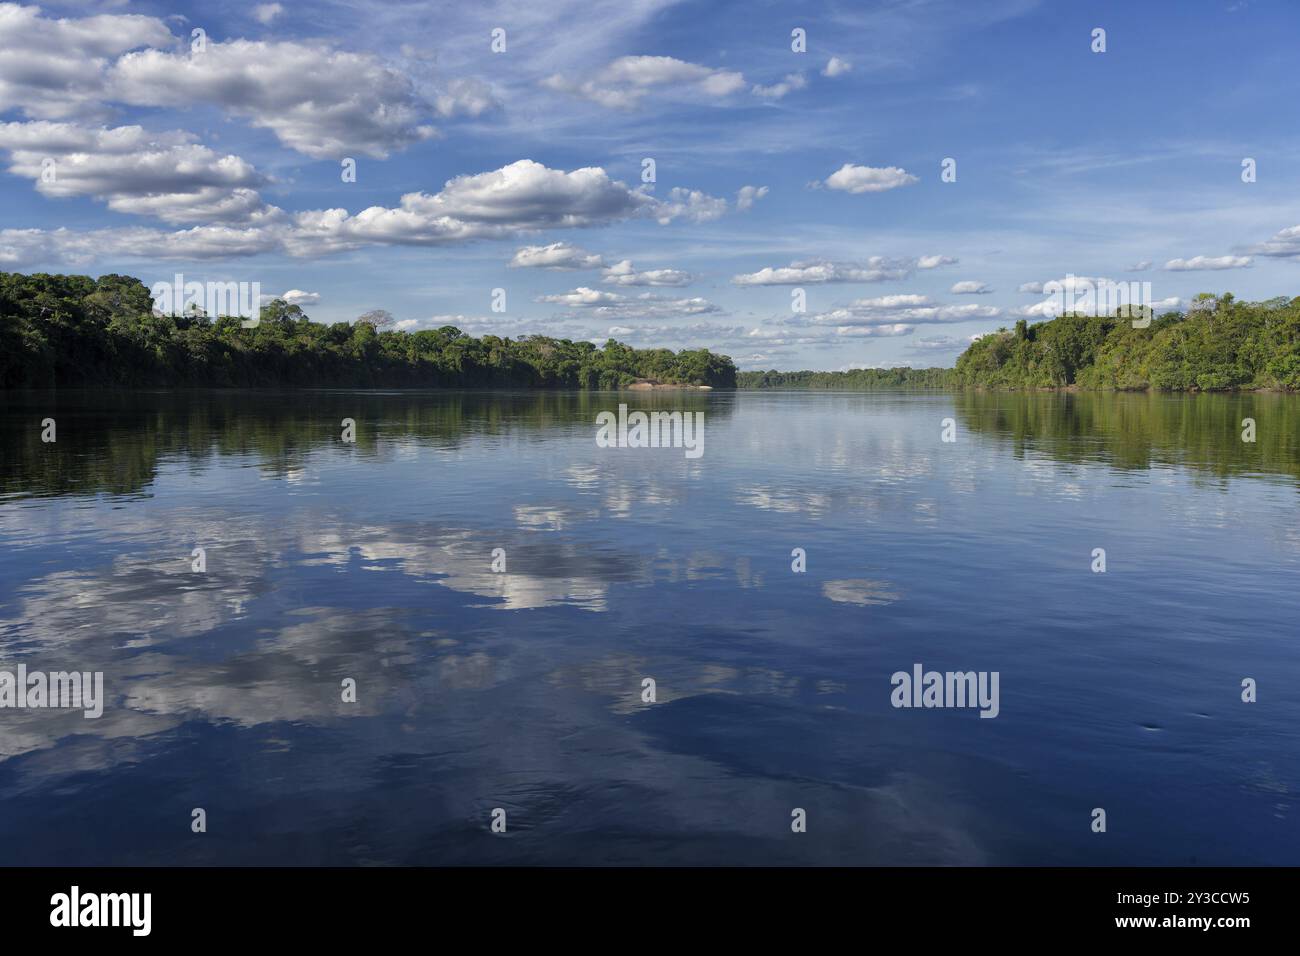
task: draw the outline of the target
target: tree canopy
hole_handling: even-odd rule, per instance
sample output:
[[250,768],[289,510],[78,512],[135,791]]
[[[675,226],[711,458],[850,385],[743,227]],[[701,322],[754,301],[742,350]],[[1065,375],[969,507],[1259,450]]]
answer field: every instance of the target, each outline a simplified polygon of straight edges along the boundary
[[353,323],[324,324],[311,321],[301,307],[278,299],[260,308],[260,323],[244,329],[238,316],[209,317],[199,310],[175,316],[156,313],[149,289],[137,279],[114,274],[101,277],[0,273],[0,388],[193,386],[216,387],[304,386],[373,387],[532,387],[616,389],[641,380],[669,384],[735,388],[735,368],[730,358],[705,350],[634,349],[610,339],[602,348],[590,342],[538,336],[476,338],[453,326],[409,332],[390,329],[378,309]]
[[[870,390],[885,388],[984,388],[1014,390],[1077,388],[1089,390],[1225,391],[1230,390],[1300,390],[1300,300],[1281,297],[1261,302],[1239,302],[1230,294],[1200,296],[1185,313],[1092,316],[1068,315],[1031,325],[1021,318],[1010,332],[1005,328],[974,340],[956,361],[955,368],[860,369],[841,372],[744,372],[737,375],[737,387]],[[1151,319],[1146,327],[1134,328],[1134,319]]]

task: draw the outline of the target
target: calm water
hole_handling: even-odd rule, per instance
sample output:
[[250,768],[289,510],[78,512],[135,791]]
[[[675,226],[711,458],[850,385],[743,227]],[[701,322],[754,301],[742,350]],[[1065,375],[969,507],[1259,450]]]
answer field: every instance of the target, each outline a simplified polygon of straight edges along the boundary
[[[0,709],[0,862],[29,864],[410,863],[1300,864],[1300,508],[1300,399],[1271,396],[1023,396],[767,393],[650,396],[327,392],[314,393],[4,396],[0,403],[0,668],[103,671],[108,703],[97,721],[69,711]],[[595,447],[595,414],[623,402],[705,410],[705,453]],[[984,720],[972,709],[893,709],[890,676],[919,662],[927,669],[1000,672],[1000,715]],[[1241,418],[1257,419],[1258,442],[1241,442]],[[40,442],[42,418],[57,419],[57,443]],[[1242,678],[1258,680],[1258,703],[1242,703]],[[793,807],[807,810],[807,833],[790,832]],[[340,419],[356,419],[356,443],[340,441]],[[791,572],[791,549],[806,549],[807,573]],[[194,807],[207,810],[207,833],[190,832]],[[1107,810],[1107,833],[1090,832],[1094,807]],[[496,807],[507,811],[507,833],[488,830]],[[1107,573],[1091,572],[1093,548],[1106,549]],[[507,573],[492,572],[492,549],[506,549]],[[357,703],[341,701],[343,679],[356,679]],[[191,571],[193,548],[206,549],[206,573]],[[657,702],[641,702],[644,677],[656,680]],[[942,419],[955,419],[956,442],[941,442]]]

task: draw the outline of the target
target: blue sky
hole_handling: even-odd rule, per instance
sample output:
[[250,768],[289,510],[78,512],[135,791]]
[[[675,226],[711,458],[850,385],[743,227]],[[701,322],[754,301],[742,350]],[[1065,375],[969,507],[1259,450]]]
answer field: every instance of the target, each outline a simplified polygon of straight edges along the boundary
[[[834,4],[669,2],[665,0],[500,3],[377,2],[137,2],[0,4],[0,269],[136,275],[150,285],[182,272],[187,280],[260,282],[263,293],[294,292],[312,318],[331,323],[384,307],[407,328],[455,324],[474,334],[546,334],[726,352],[745,370],[950,364],[972,336],[1043,314],[1042,283],[1072,275],[1147,282],[1162,308],[1176,308],[1201,291],[1254,299],[1300,294],[1300,169],[1294,70],[1300,6],[1290,0],[1148,0],[1141,2],[902,0]],[[943,159],[956,159],[956,182],[941,181]],[[1256,182],[1242,182],[1242,160],[1255,159]],[[793,29],[806,30],[806,53],[792,50]],[[342,181],[345,158],[356,160],[356,182]],[[1093,52],[1093,29],[1105,29],[1105,52]],[[505,289],[505,312],[492,311],[494,289]],[[655,160],[655,182],[642,182],[645,159]],[[794,289],[804,290],[806,311],[792,311]],[[505,31],[505,52],[491,50],[496,28]]]

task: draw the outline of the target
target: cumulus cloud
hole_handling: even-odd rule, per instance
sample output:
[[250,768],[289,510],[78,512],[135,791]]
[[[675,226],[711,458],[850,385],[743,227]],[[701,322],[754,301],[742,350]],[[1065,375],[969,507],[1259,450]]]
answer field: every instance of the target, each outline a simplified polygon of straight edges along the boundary
[[60,261],[81,265],[107,257],[153,260],[192,260],[230,258],[256,255],[273,249],[275,245],[267,228],[207,225],[169,233],[152,228],[115,228],[77,232],[62,228],[53,230],[29,229],[0,229],[0,263],[19,264],[37,261]]
[[557,242],[546,245],[530,245],[518,249],[508,265],[513,268],[541,268],[553,270],[574,270],[598,268],[604,265],[602,256],[590,253],[576,246],[565,242]]
[[1163,268],[1168,271],[1185,271],[1220,270],[1250,267],[1252,261],[1250,256],[1238,256],[1226,255],[1218,257],[1195,256],[1189,259],[1177,258],[1167,261]]
[[73,124],[41,121],[0,124],[0,148],[10,152],[9,173],[31,179],[39,192],[50,197],[93,196],[118,212],[151,216],[172,223],[207,222],[242,222],[277,219],[283,213],[265,205],[254,188],[264,181],[251,165],[235,155],[222,156],[194,142],[191,134],[180,132],[149,134],[138,125],[94,130]]
[[[211,41],[200,51],[179,44],[163,20],[139,15],[108,15],[60,19],[43,16],[39,8],[0,2],[0,112],[20,108],[31,119],[105,118],[114,104],[184,108],[210,104],[255,126],[272,130],[284,145],[317,159],[352,155],[384,156],[435,134],[428,116],[477,115],[497,104],[486,84],[472,79],[452,79],[439,86],[432,104],[419,94],[412,79],[372,54],[341,51],[323,42]],[[253,9],[254,17],[267,25],[282,12],[281,4],[264,4]]]
[[579,287],[569,292],[542,296],[537,298],[538,302],[557,304],[576,307],[583,307],[622,301],[624,297],[615,293],[592,289],[585,287]]
[[316,304],[321,301],[321,296],[319,293],[300,290],[292,289],[283,293],[277,297],[290,305],[300,305]]
[[588,167],[567,172],[548,168],[531,160],[521,160],[494,171],[455,177],[436,195],[419,192],[402,195],[398,208],[374,206],[352,215],[340,208],[296,213],[293,228],[284,235],[286,250],[293,255],[313,255],[377,244],[434,245],[489,238],[508,238],[528,230],[595,226],[657,211],[659,204],[652,198],[610,178],[599,167]]
[[1023,283],[1018,288],[1019,292],[1039,294],[1059,291],[1068,293],[1073,292],[1081,294],[1086,290],[1090,290],[1112,281],[1105,277],[1094,277],[1070,274],[1059,279]]
[[990,294],[993,290],[986,285],[985,283],[973,280],[966,280],[955,283],[950,289],[950,293],[955,294]]
[[102,15],[76,19],[56,19],[43,16],[40,7],[0,2],[0,113],[16,108],[32,119],[62,119],[85,115],[103,115],[103,90],[106,71],[112,59],[128,51],[173,43],[174,37],[161,19],[139,15]]
[[1149,296],[1151,283],[1137,280],[1115,282],[1109,278],[1068,275],[1062,279],[1021,284],[1019,291],[1047,295],[1046,299],[1032,305],[1016,308],[1011,314],[1017,317],[1050,319],[1065,313],[1089,315],[1113,315],[1115,311],[1129,305],[1150,305],[1157,314],[1179,308],[1181,300],[1175,297],[1143,303],[1144,296]]
[[625,259],[605,269],[602,280],[604,283],[622,286],[669,286],[678,287],[688,285],[696,278],[690,273],[672,269],[649,270],[638,272],[630,260]]
[[607,108],[630,109],[638,106],[646,95],[651,93],[676,98],[720,99],[744,89],[746,83],[742,73],[710,68],[666,56],[625,56],[615,60],[585,80],[573,80],[561,74],[552,75],[542,82],[547,88],[580,96]]
[[307,255],[371,244],[446,244],[486,238],[508,238],[532,230],[599,226],[639,216],[649,216],[664,224],[680,219],[699,221],[723,215],[728,203],[695,191],[675,190],[665,202],[613,180],[600,167],[587,167],[567,172],[524,159],[491,172],[455,177],[438,194],[410,193],[401,197],[399,208],[371,207],[351,216],[341,209],[297,213],[287,248],[292,255]]
[[911,325],[951,323],[996,318],[1002,315],[1002,310],[993,306],[971,305],[938,305],[923,296],[886,296],[882,297],[855,300],[847,306],[811,316],[804,321],[812,325],[830,325],[841,327],[870,326],[905,323]]
[[446,80],[436,84],[432,96],[432,102],[439,117],[446,118],[461,116],[477,117],[502,105],[487,82],[476,78],[460,77]]
[[766,197],[770,189],[766,186],[758,187],[747,185],[738,190],[735,204],[736,210],[741,212],[748,211],[759,200]]
[[369,54],[339,51],[325,44],[235,40],[223,43],[209,42],[205,50],[179,53],[152,49],[123,55],[108,72],[108,96],[114,100],[139,106],[180,107],[209,103],[254,125],[271,130],[285,146],[319,160],[361,154],[379,158],[434,135],[434,128],[422,122],[429,109],[417,96],[410,78]]
[[940,255],[932,255],[928,256],[923,256],[918,259],[916,268],[920,270],[928,270],[958,263],[958,259],[952,257]]
[[918,178],[899,167],[890,167],[876,168],[847,163],[824,180],[824,185],[828,188],[856,194],[880,192],[919,182]]
[[1300,225],[1282,229],[1265,242],[1250,250],[1254,254],[1275,258],[1292,259],[1300,262]]
[[851,71],[852,64],[836,56],[832,56],[827,63],[821,72],[823,76],[830,78],[838,77]]
[[80,262],[111,255],[169,258],[201,258],[278,252],[293,256],[314,256],[378,245],[432,245],[462,243],[478,239],[511,238],[535,230],[592,227],[646,215],[664,224],[680,218],[697,221],[722,215],[728,202],[691,191],[678,190],[665,202],[609,178],[601,167],[589,167],[566,172],[524,159],[490,172],[455,177],[437,194],[407,193],[396,208],[373,206],[354,214],[340,208],[283,213],[275,209],[247,228],[210,224],[171,234],[154,229],[112,229],[81,233],[64,230],[5,230],[0,253],[6,262],[20,261],[20,257],[57,258]]
[[780,82],[767,86],[756,84],[751,89],[753,95],[766,99],[781,99],[791,92],[805,88],[808,82],[802,73],[792,73],[785,76]]
[[603,318],[645,318],[701,315],[720,311],[717,306],[700,297],[686,298],[673,298],[647,293],[631,296],[583,287],[579,287],[569,292],[538,297],[536,301],[565,306],[572,309],[579,309]]
[[[63,119],[82,116],[107,117],[112,105],[185,108],[207,104],[271,132],[287,147],[317,159],[364,155],[380,158],[437,134],[429,117],[478,116],[501,105],[487,83],[473,77],[452,77],[428,81],[424,92],[411,76],[372,54],[344,51],[321,41],[208,40],[203,50],[179,44],[163,20],[137,15],[109,15],[57,20],[40,15],[39,9],[0,2],[0,112],[17,107],[32,119]],[[254,6],[253,17],[267,26],[284,12],[281,3]]]
[[914,331],[914,326],[899,323],[873,326],[848,326],[837,329],[837,335],[844,337],[890,337],[911,335]]
[[779,285],[795,285],[848,282],[875,282],[907,278],[915,269],[926,269],[957,261],[939,256],[927,256],[920,259],[874,256],[861,263],[832,262],[827,260],[797,261],[786,267],[766,267],[753,273],[734,275],[731,280],[732,284],[744,286]]
[[875,310],[895,310],[908,308],[927,307],[934,304],[930,297],[919,294],[894,294],[890,295],[855,300],[854,304],[857,308]]
[[676,219],[684,219],[695,222],[708,222],[722,217],[728,208],[726,199],[712,197],[700,191],[677,187],[671,190],[668,200],[658,205],[655,214],[657,221],[666,224]]

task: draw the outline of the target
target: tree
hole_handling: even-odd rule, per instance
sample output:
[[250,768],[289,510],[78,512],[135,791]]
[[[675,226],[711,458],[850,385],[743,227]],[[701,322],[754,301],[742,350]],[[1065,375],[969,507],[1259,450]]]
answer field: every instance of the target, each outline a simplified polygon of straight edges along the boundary
[[378,330],[389,329],[395,325],[395,318],[389,311],[381,309],[376,309],[365,312],[355,320],[353,324],[367,324]]

